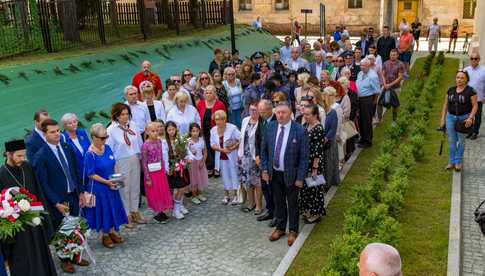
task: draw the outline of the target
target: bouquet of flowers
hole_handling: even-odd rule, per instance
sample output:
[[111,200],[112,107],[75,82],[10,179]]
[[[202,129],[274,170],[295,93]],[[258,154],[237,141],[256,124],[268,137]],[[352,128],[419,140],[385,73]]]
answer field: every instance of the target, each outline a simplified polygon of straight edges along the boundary
[[178,135],[174,141],[172,145],[174,156],[174,158],[169,161],[169,175],[171,175],[183,177],[184,173],[184,170],[188,169],[190,164],[186,161],[187,151],[187,147],[189,140],[189,136],[183,136]]
[[25,230],[26,225],[37,226],[42,223],[42,217],[41,215],[45,213],[42,203],[38,200],[36,196],[30,193],[27,189],[18,187],[13,187],[2,190],[0,194],[0,239],[4,239],[13,237],[18,233]]
[[87,234],[88,226],[85,219],[81,217],[76,217],[68,215],[64,217],[58,230],[55,234],[51,242],[51,243],[55,248],[57,256],[62,259],[68,259],[76,261],[78,263],[81,261],[83,252],[86,252],[93,263],[94,263],[94,258],[89,248],[87,241]]

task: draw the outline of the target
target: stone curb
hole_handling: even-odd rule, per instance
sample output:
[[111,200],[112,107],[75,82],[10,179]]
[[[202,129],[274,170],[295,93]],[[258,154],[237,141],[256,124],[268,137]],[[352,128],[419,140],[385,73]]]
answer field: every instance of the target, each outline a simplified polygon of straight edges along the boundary
[[461,262],[462,256],[461,239],[462,235],[461,230],[461,214],[462,200],[461,196],[462,192],[462,176],[461,172],[454,172],[452,182],[452,191],[451,200],[449,234],[448,255],[448,259],[447,276],[456,276],[461,275]]

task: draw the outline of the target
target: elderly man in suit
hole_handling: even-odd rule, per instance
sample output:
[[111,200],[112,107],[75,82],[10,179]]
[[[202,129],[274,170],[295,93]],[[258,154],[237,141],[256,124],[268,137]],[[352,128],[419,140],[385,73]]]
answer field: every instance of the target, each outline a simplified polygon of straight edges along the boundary
[[287,63],[288,68],[293,71],[298,71],[298,69],[303,68],[309,70],[308,63],[308,61],[301,57],[300,58],[301,50],[299,47],[293,47],[291,50],[291,54],[290,58]]
[[25,140],[26,147],[27,151],[27,158],[32,164],[34,161],[34,157],[37,152],[45,143],[45,139],[43,134],[41,130],[41,124],[44,120],[49,118],[49,113],[45,110],[40,110],[34,113],[34,128],[29,136]]
[[288,245],[291,246],[297,238],[299,224],[298,193],[303,184],[306,174],[308,162],[308,145],[306,132],[302,126],[291,120],[291,108],[288,102],[280,102],[275,110],[277,121],[270,122],[265,133],[261,152],[262,162],[262,176],[264,181],[270,181],[272,188],[275,207],[276,227],[269,238],[270,242],[278,240],[285,235],[287,222],[289,219],[289,226]]
[[[48,208],[55,228],[59,227],[64,216],[68,213],[74,216],[78,216],[80,207],[84,207],[84,188],[82,184],[81,176],[78,173],[75,154],[69,145],[61,142],[61,133],[58,123],[52,119],[45,119],[41,125],[41,129],[45,138],[46,142],[36,154],[34,158],[34,168],[40,184],[49,204]],[[62,268],[65,273],[74,273],[74,268],[70,259],[62,259]],[[83,260],[75,264],[83,266],[90,265],[87,261]]]
[[318,80],[321,80],[321,71],[327,69],[327,64],[324,58],[322,51],[315,51],[314,54],[314,62],[310,63],[309,65],[310,73],[314,76],[318,78]]

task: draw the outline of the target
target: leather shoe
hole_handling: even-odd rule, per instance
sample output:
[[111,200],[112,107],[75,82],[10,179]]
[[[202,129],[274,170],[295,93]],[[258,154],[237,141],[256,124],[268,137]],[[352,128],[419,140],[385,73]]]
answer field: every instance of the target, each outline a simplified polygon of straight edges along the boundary
[[268,227],[272,227],[271,228],[276,226],[276,219],[272,219],[268,225]]
[[273,219],[273,215],[269,214],[270,213],[265,213],[265,214],[258,217],[257,216],[257,221],[264,221]]
[[285,231],[280,230],[278,229],[274,229],[272,233],[269,238],[270,241],[276,241],[280,239],[281,237],[285,235]]
[[103,246],[107,248],[111,248],[110,249],[114,248],[114,244],[109,235],[103,235],[102,242]]
[[109,233],[109,236],[114,243],[117,244],[123,243],[123,240],[120,235],[119,235],[115,233]]
[[478,138],[478,134],[476,133],[475,133],[471,135],[470,139],[472,140],[476,140]]
[[75,271],[74,267],[72,263],[68,261],[66,261],[61,263],[61,267],[64,273],[73,274]]
[[88,266],[91,264],[86,260],[82,259],[80,262],[76,263],[76,265],[84,267]]
[[288,246],[292,246],[296,239],[298,234],[296,232],[292,231],[290,231],[288,235]]

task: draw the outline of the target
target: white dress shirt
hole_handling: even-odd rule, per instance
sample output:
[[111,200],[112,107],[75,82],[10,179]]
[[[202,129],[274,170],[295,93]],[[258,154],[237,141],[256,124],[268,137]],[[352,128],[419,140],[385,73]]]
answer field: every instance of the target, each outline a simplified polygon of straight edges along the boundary
[[125,100],[125,104],[129,106],[131,111],[132,117],[132,119],[135,123],[137,128],[136,129],[137,132],[142,133],[145,131],[145,127],[147,123],[151,122],[149,111],[145,103],[138,101],[134,104],[130,104],[126,101]]
[[278,142],[278,139],[281,131],[281,127],[284,126],[284,131],[282,145],[280,152],[279,161],[278,167],[273,168],[279,171],[284,171],[284,164],[285,152],[288,140],[288,138],[291,126],[291,120],[286,124],[284,125],[278,124],[278,128],[276,136],[275,146],[274,151],[276,155],[276,150]]
[[[68,160],[64,151],[60,143],[58,145],[54,145],[47,142],[46,142],[47,144],[54,154],[59,162],[60,163],[62,169],[62,164],[59,155],[58,156],[57,146],[59,146],[60,151],[66,161],[67,166],[69,167],[69,164],[67,160]],[[67,185],[67,192],[69,193],[73,191],[70,191],[70,187],[71,186]],[[66,182],[69,183],[69,180],[66,174],[65,173],[67,172],[62,172],[64,173],[66,178]],[[69,169],[68,167],[67,169]]]
[[47,142],[43,132],[36,127],[34,127],[34,131],[37,132],[38,135],[42,138],[44,142]]
[[164,92],[162,96],[162,102],[165,110],[165,114],[168,114],[173,107],[175,107],[175,103],[174,100],[169,98],[169,96],[168,92]]
[[78,138],[77,137],[73,139],[72,137],[71,139],[73,143],[83,156],[84,154],[84,150],[80,143]]
[[127,134],[130,141],[130,145],[127,145],[124,139],[124,131],[120,127],[119,122],[113,122],[107,129],[107,133],[109,137],[106,142],[110,147],[116,160],[118,160],[130,157],[134,155],[140,154],[142,144],[142,140],[140,134],[137,130],[136,123],[132,122],[129,123],[129,128],[136,133],[133,135]]
[[176,123],[178,130],[181,135],[186,135],[189,131],[189,127],[191,123],[197,123],[200,127],[201,123],[199,114],[197,110],[192,106],[187,104],[183,112],[178,109],[178,106],[171,109],[167,116],[167,122],[172,121]]
[[322,69],[323,61],[319,64],[315,63],[315,75],[320,82],[321,79],[321,73]]
[[468,66],[463,70],[466,71],[469,75],[470,79],[468,85],[475,89],[475,90],[477,94],[477,100],[482,102],[484,98],[485,100],[485,67],[478,65],[478,66],[474,68],[472,66]]

